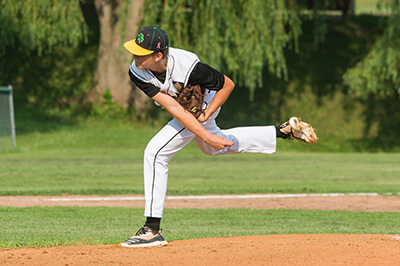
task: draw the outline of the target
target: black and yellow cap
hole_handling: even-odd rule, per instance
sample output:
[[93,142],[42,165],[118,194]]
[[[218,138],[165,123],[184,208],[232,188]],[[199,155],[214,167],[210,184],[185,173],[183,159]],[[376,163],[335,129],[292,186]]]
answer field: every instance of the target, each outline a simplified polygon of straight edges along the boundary
[[149,27],[145,27],[140,30],[137,35],[135,39],[132,40],[125,43],[124,44],[125,49],[131,53],[138,56],[143,56],[151,54],[154,52],[164,50],[168,48],[168,37],[165,31],[161,29],[154,26]]

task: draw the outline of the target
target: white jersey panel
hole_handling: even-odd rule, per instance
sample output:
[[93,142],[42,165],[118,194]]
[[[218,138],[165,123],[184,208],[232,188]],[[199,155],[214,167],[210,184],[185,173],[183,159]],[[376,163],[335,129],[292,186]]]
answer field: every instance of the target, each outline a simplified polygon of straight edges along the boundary
[[135,64],[134,60],[130,66],[130,70],[136,77],[144,82],[150,83],[155,86],[160,88],[160,92],[161,91],[170,95],[174,97],[179,93],[179,90],[186,86],[188,82],[190,76],[196,64],[200,61],[197,55],[191,52],[180,49],[174,48],[169,48],[168,59],[165,81],[164,83],[160,82],[154,75],[152,72],[147,69],[138,69]]

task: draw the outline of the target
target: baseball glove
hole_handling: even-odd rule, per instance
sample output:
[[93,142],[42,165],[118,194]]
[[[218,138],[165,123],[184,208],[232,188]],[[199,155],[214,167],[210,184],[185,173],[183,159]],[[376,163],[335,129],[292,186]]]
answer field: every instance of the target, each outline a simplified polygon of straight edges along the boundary
[[198,118],[203,112],[202,105],[204,100],[205,88],[202,88],[198,85],[188,85],[187,87],[183,88],[176,99],[178,103],[182,105],[184,109],[190,112],[194,117]]
[[315,132],[315,129],[309,124],[300,120],[302,118],[292,117],[288,120],[291,127],[292,127],[291,138],[300,140],[311,144],[315,144],[317,142],[318,138]]
[[283,134],[283,138],[285,139],[290,138],[288,139],[293,139],[304,142],[312,144],[314,144],[317,142],[318,138],[315,132],[315,129],[309,124],[300,120],[302,119],[298,117],[291,117],[288,121],[284,123],[279,126],[279,131]]

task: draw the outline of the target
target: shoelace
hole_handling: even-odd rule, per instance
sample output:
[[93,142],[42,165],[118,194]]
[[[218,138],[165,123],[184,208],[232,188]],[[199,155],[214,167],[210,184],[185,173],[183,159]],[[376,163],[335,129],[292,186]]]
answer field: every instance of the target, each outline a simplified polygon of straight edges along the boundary
[[145,227],[140,228],[136,233],[136,237],[137,236],[148,234],[146,233],[152,229],[146,230]]

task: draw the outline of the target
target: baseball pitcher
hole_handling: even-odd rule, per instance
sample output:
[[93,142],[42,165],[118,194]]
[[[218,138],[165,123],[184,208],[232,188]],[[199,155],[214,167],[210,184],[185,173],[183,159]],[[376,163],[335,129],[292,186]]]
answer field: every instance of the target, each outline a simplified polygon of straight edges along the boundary
[[315,143],[317,138],[313,128],[308,124],[295,117],[278,126],[239,127],[225,130],[221,130],[215,122],[221,107],[228,98],[235,86],[234,82],[228,77],[206,64],[201,62],[196,54],[183,50],[169,47],[167,34],[162,29],[152,26],[145,27],[138,32],[135,39],[129,41],[124,44],[125,49],[133,54],[133,61],[129,69],[130,78],[143,92],[154,100],[156,104],[166,109],[174,118],[149,141],[144,153],[144,169],[145,213],[146,221],[143,227],[133,236],[122,243],[122,247],[138,247],[163,246],[168,244],[161,233],[160,222],[162,217],[167,188],[168,172],[168,164],[175,154],[192,140],[206,155],[216,155],[246,153],[258,153],[271,154],[276,151],[276,138],[293,139],[308,143]]

